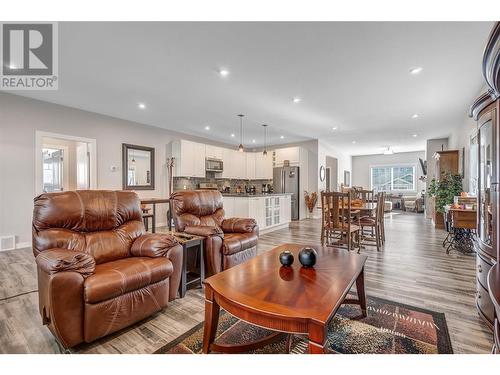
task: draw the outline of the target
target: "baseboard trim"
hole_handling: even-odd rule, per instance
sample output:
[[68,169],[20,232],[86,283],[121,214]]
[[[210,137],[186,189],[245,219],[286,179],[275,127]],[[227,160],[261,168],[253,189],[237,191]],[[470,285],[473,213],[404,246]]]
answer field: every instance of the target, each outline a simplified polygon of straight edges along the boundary
[[32,243],[30,242],[19,242],[18,244],[17,242],[15,249],[19,249],[28,248],[32,246]]

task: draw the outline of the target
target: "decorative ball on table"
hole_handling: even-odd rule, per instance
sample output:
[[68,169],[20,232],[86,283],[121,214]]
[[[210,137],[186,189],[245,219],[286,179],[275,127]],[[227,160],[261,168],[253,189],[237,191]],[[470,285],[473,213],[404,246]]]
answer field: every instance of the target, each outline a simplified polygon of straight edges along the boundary
[[317,255],[318,255],[315,249],[310,247],[305,247],[300,250],[299,255],[299,261],[302,265],[304,267],[313,267],[316,263],[317,259]]
[[279,254],[279,258],[280,262],[283,266],[288,267],[292,265],[294,260],[294,257],[291,251],[287,250],[284,251]]

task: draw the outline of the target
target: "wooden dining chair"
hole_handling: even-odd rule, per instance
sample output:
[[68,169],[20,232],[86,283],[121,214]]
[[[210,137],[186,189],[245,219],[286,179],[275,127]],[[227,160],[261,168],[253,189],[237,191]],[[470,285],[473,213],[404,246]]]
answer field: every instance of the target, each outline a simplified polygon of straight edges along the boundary
[[[352,223],[351,216],[351,197],[350,193],[331,192],[321,192],[322,214],[322,220],[321,241],[322,245],[335,246],[345,244],[349,252],[354,246],[358,248],[358,253],[360,248],[360,226]],[[335,242],[332,240],[338,240]]]
[[374,190],[367,190],[363,189],[361,190],[357,190],[358,198],[359,200],[360,198],[363,202],[364,203],[370,203],[375,202],[374,195]]
[[[377,247],[377,251],[380,251],[380,247],[385,243],[384,224],[384,207],[385,193],[377,193],[377,204],[375,217],[370,217],[366,216],[361,218],[360,221],[362,240],[362,245],[373,245],[373,244]],[[368,227],[371,230],[371,234],[365,232],[364,229]]]
[[381,235],[382,244],[385,244],[385,208],[386,192],[381,192],[380,194],[382,195],[381,199],[381,203],[377,205],[377,210],[380,210],[379,213]]

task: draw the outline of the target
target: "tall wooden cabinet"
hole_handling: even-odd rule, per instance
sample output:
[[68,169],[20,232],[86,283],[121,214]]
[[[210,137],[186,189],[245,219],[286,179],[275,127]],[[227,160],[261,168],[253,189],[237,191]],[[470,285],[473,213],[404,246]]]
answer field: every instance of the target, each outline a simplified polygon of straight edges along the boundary
[[500,56],[498,52],[500,48],[500,24],[496,23],[486,46],[483,58],[483,75],[490,89],[475,101],[470,110],[470,114],[477,122],[478,181],[477,194],[478,198],[477,221],[477,230],[475,243],[476,257],[476,270],[477,280],[476,303],[479,313],[491,328],[496,325],[495,312],[495,305],[499,306],[500,296],[495,296],[488,284],[488,274],[492,268],[496,268],[497,261],[499,254],[498,243],[499,223],[498,217],[499,209],[499,193],[498,189],[500,156],[499,120],[500,106]]

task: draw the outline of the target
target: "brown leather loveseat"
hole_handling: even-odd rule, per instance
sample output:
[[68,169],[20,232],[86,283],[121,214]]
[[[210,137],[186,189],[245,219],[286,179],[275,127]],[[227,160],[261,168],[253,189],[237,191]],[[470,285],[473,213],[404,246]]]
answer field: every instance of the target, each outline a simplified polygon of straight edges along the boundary
[[135,193],[122,191],[101,191],[93,190],[42,194],[34,199],[33,228],[33,250],[38,268],[39,307],[43,322],[47,325],[62,346],[69,348],[83,342],[90,342],[128,326],[149,316],[165,307],[168,301],[175,299],[179,284],[182,264],[182,248],[172,236],[164,234],[145,234],[138,197]]
[[249,218],[232,218],[226,219],[223,207],[223,198],[220,192],[213,190],[177,191],[170,196],[170,200],[175,227],[177,231],[198,235],[205,236],[205,257],[206,271],[208,276],[212,275],[248,260],[256,255],[259,230],[256,220]]

